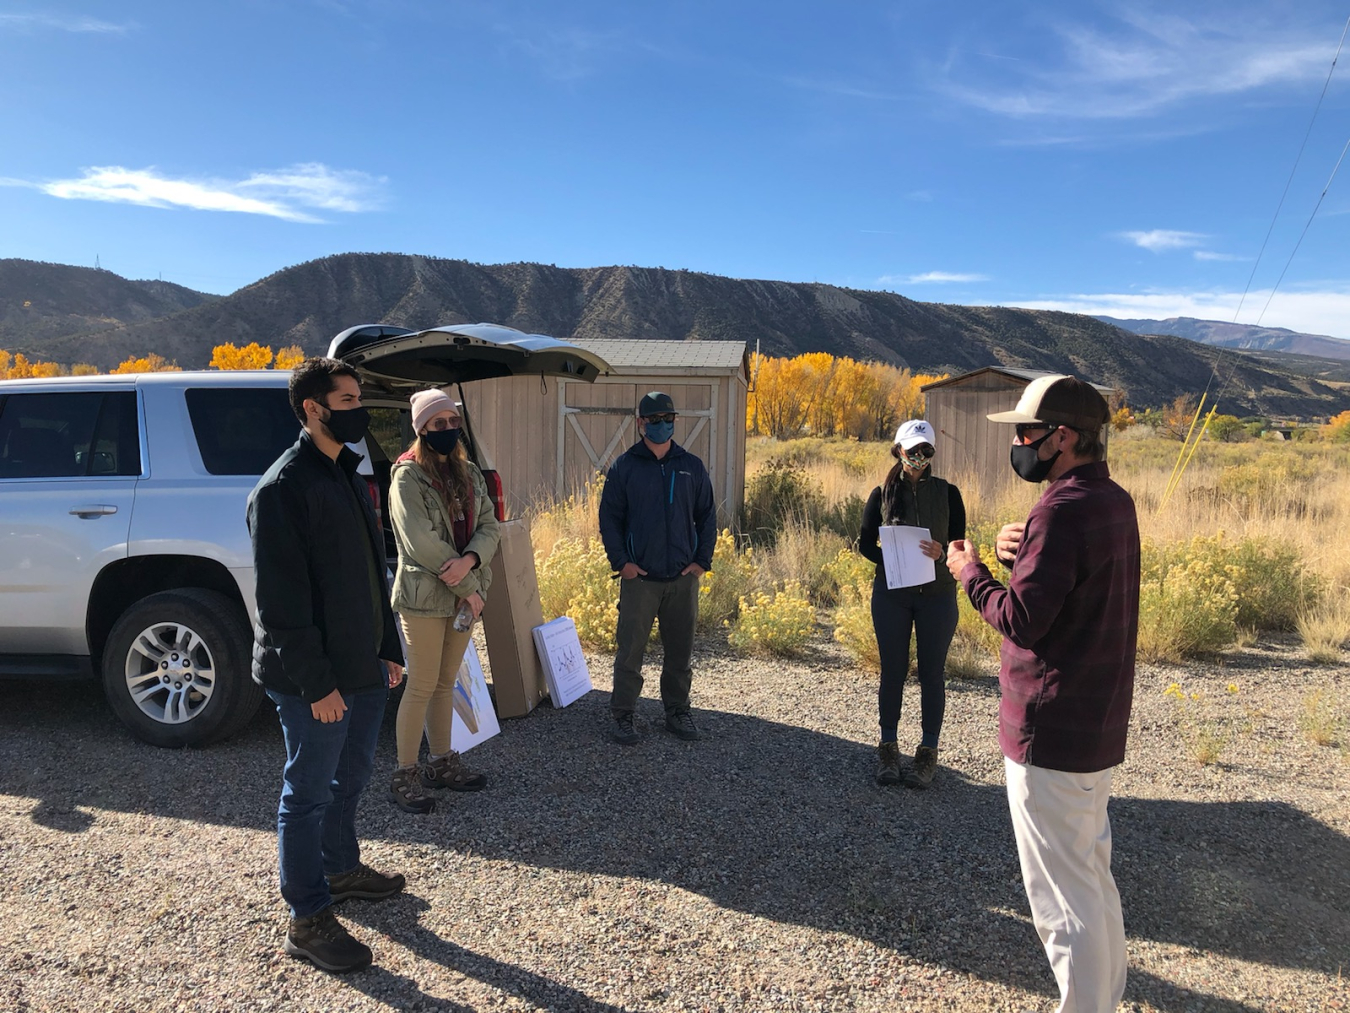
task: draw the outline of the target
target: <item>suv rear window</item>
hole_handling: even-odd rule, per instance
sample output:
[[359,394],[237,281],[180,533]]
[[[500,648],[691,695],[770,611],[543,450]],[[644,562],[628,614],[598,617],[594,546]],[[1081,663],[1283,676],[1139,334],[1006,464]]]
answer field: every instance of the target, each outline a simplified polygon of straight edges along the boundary
[[189,414],[204,466],[209,473],[219,475],[262,475],[297,438],[301,427],[290,407],[288,392],[285,388],[230,388],[189,388],[185,393]]
[[135,392],[113,392],[16,393],[0,399],[0,478],[84,477],[97,476],[138,476],[141,471],[139,435]]

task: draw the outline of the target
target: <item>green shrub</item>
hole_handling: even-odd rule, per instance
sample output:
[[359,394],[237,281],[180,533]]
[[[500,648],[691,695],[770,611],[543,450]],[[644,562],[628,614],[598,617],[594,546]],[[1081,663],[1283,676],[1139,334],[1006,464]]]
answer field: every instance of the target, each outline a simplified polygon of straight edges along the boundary
[[831,504],[823,510],[820,520],[822,526],[852,542],[858,540],[865,503],[864,497],[855,493],[851,493],[842,500]]
[[962,588],[957,588],[958,624],[948,655],[946,671],[951,678],[974,678],[997,672],[1003,637],[975,609]]
[[1237,625],[1254,629],[1288,631],[1295,629],[1300,615],[1317,604],[1321,596],[1321,581],[1307,570],[1298,551],[1292,547],[1261,538],[1245,538],[1233,545],[1228,554],[1229,563],[1236,568],[1233,578],[1238,600]]
[[721,628],[737,616],[740,598],[749,592],[754,585],[756,574],[755,559],[751,548],[738,552],[735,538],[729,530],[724,529],[718,536],[713,556],[712,570],[702,578],[700,586],[698,622],[700,629]]
[[815,526],[825,510],[825,497],[818,485],[801,466],[782,458],[775,458],[754,474],[747,483],[742,518],[744,531],[758,544],[773,544],[778,534],[789,521]]
[[814,610],[799,583],[790,581],[782,589],[771,592],[757,592],[740,600],[738,618],[729,625],[728,643],[738,651],[779,656],[791,656],[799,653],[809,640],[814,624]]
[[541,605],[545,621],[565,615],[575,622],[580,642],[595,649],[614,650],[619,589],[600,541],[596,539],[559,538],[547,556],[537,552],[535,557],[540,591]]

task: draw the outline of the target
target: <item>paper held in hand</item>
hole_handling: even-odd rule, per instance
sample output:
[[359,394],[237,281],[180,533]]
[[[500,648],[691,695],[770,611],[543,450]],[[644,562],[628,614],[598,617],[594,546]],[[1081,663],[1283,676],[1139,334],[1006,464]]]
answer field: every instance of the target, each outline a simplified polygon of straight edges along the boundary
[[888,589],[916,586],[932,582],[936,578],[935,561],[922,553],[919,542],[932,539],[929,529],[915,526],[895,525],[883,525],[880,529],[880,542]]
[[533,628],[532,633],[544,672],[553,706],[559,708],[564,707],[583,696],[592,689],[592,684],[573,620],[564,616]]

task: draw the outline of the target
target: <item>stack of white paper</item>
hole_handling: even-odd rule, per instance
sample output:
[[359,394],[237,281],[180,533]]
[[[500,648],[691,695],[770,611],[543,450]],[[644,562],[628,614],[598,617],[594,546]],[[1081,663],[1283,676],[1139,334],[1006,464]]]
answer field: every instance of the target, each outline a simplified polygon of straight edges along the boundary
[[929,529],[915,526],[883,525],[880,529],[880,541],[888,589],[916,586],[932,582],[936,576],[935,561],[922,553],[919,542],[932,539]]
[[592,689],[592,683],[573,620],[564,616],[533,628],[532,633],[544,672],[553,706],[559,708],[564,707],[583,696]]

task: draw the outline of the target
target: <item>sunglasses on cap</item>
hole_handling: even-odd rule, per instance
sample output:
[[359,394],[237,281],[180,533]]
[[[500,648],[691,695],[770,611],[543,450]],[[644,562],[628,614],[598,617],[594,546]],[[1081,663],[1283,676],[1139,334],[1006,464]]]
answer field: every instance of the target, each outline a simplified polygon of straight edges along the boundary
[[678,417],[675,413],[666,413],[656,415],[644,416],[643,420],[648,422],[669,423],[674,423]]

